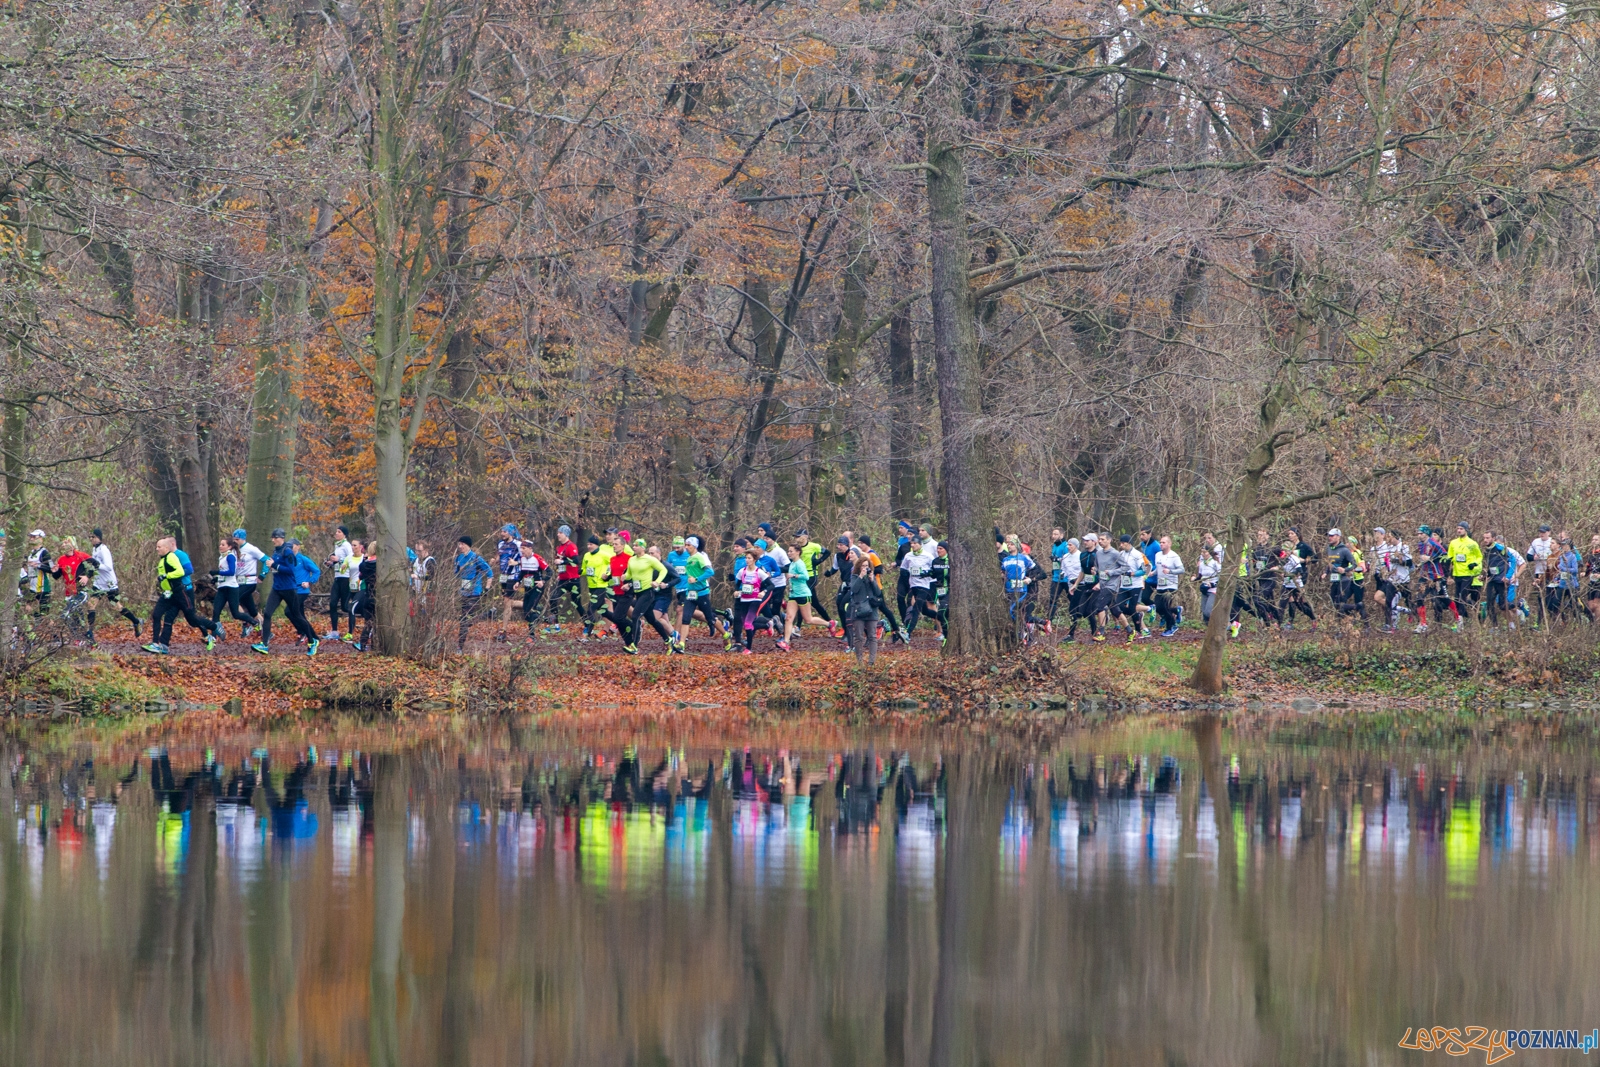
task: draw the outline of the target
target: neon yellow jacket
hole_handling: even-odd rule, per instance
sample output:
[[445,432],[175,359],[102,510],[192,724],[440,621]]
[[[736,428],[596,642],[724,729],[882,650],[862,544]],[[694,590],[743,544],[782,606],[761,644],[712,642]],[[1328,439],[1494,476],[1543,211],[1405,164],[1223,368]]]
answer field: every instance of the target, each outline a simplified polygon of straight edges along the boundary
[[594,551],[585,553],[581,563],[582,571],[589,589],[602,589],[610,584],[610,561],[614,554],[610,546],[603,545]]
[[1478,543],[1468,536],[1461,536],[1451,541],[1448,548],[1452,569],[1452,575],[1456,577],[1475,576],[1481,571],[1483,560],[1482,551]]
[[636,593],[650,588],[657,582],[666,581],[670,573],[661,561],[645,553],[637,553],[629,561],[624,576],[625,581]]

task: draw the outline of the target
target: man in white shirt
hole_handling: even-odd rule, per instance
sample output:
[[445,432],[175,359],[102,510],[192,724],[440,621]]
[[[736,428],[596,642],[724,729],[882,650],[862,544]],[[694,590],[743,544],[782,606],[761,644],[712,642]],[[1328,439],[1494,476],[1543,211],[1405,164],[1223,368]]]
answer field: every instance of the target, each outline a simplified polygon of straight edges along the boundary
[[1159,538],[1159,547],[1154,560],[1156,583],[1154,598],[1155,608],[1164,625],[1162,637],[1171,637],[1175,635],[1181,622],[1181,613],[1176,604],[1176,598],[1179,580],[1186,571],[1181,557],[1172,548],[1170,535]]
[[120,592],[111,551],[103,542],[101,529],[95,528],[91,535],[91,565],[94,569],[87,617],[88,625],[88,640],[93,643],[98,602],[103,600],[118,607],[121,615],[130,621],[133,627],[135,640],[140,639],[141,619],[120,602]]

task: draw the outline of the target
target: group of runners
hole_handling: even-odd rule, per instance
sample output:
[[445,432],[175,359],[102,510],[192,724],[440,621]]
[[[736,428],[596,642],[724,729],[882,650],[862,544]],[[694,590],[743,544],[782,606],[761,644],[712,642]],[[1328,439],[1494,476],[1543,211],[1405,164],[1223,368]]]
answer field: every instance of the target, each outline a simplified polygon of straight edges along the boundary
[[[1291,630],[1297,619],[1314,628],[1318,618],[1306,594],[1310,585],[1324,583],[1334,616],[1391,634],[1409,614],[1417,634],[1446,623],[1455,630],[1472,621],[1511,627],[1579,617],[1600,620],[1600,533],[1580,553],[1569,534],[1543,524],[1524,552],[1492,528],[1476,538],[1470,523],[1462,521],[1449,533],[1424,523],[1410,542],[1397,531],[1377,526],[1366,538],[1331,527],[1316,547],[1291,526],[1280,536],[1258,528],[1237,564],[1237,579],[1228,609],[1230,636],[1238,637],[1246,614],[1267,627]],[[1065,640],[1073,641],[1082,622],[1094,641],[1104,641],[1108,633],[1124,632],[1133,640],[1176,635],[1184,619],[1183,583],[1196,584],[1202,621],[1210,622],[1225,562],[1225,546],[1209,531],[1202,536],[1192,572],[1167,538],[1147,528],[1134,535],[1087,534],[1069,539],[1060,528],[1053,531],[1047,569],[1018,537],[994,534],[1011,613],[1025,641],[1054,630],[1056,617],[1064,608],[1070,621]]]
[[[882,634],[907,643],[923,619],[945,636],[948,552],[923,529],[902,522],[892,563],[879,556],[868,536],[845,531],[829,549],[802,528],[785,541],[763,522],[752,535],[733,542],[732,564],[719,575],[699,536],[683,535],[653,544],[623,528],[587,536],[581,548],[569,525],[559,525],[547,557],[511,523],[501,528],[489,559],[466,533],[457,539],[448,569],[441,567],[424,540],[407,550],[414,601],[444,607],[435,579],[448,572],[455,585],[458,649],[464,650],[474,622],[501,618],[496,640],[507,641],[519,616],[529,642],[561,632],[563,623],[580,626],[579,642],[620,639],[623,651],[637,655],[644,630],[655,630],[666,653],[684,653],[690,628],[700,622],[725,650],[753,654],[758,636],[770,637],[773,649],[786,653],[807,627],[822,628],[864,657],[875,659]],[[154,600],[144,652],[167,655],[178,618],[198,632],[208,651],[227,638],[226,621],[241,623],[240,636],[257,653],[270,654],[274,616],[281,610],[307,655],[315,657],[322,642],[339,639],[360,651],[370,648],[377,603],[377,548],[339,525],[321,565],[284,529],[273,529],[267,549],[254,546],[243,528],[220,540],[216,564],[197,579],[195,560],[169,536],[158,539]],[[43,530],[32,531],[17,575],[27,621],[47,615],[59,586],[71,615],[81,612],[88,625],[84,643],[94,644],[99,616],[114,606],[140,640],[145,622],[125,604],[111,551],[97,528],[85,553],[72,537],[61,538],[53,555]],[[327,574],[327,631],[318,634],[306,607]],[[731,607],[713,608],[710,584],[720,578],[731,588]],[[831,615],[819,584],[837,576]],[[198,606],[207,590],[213,599],[209,617]],[[884,589],[893,572],[894,607]],[[495,607],[497,585],[505,613]]]
[[[653,543],[629,529],[613,528],[587,536],[580,547],[569,525],[558,526],[549,560],[510,523],[500,529],[492,563],[467,534],[457,540],[449,568],[460,597],[458,647],[464,650],[472,622],[494,614],[491,592],[498,583],[508,624],[520,616],[530,641],[561,632],[563,620],[581,627],[579,642],[619,638],[623,652],[637,655],[644,630],[653,630],[666,654],[685,653],[687,636],[698,622],[726,651],[753,654],[758,635],[770,637],[774,651],[787,652],[807,626],[820,627],[864,658],[875,659],[882,634],[908,644],[920,621],[926,618],[944,639],[949,570],[948,552],[925,528],[901,522],[892,564],[877,554],[870,537],[844,531],[829,549],[802,528],[783,540],[769,521],[732,543],[731,565],[719,575],[701,537],[689,533]],[[412,590],[424,594],[441,569],[424,541],[413,549]],[[718,610],[712,605],[711,584],[720,578],[732,591],[732,606]],[[819,584],[837,575],[831,615]],[[885,593],[886,572],[894,572],[895,607]],[[496,639],[510,640],[504,628]]]

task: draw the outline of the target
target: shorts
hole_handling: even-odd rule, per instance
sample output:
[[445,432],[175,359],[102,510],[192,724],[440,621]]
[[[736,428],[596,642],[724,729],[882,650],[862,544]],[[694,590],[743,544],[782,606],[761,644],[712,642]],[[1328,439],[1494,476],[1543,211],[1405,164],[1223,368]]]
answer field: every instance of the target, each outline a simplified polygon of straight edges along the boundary
[[650,609],[665,616],[670,612],[674,601],[674,594],[670,591],[657,591]]
[[91,598],[100,598],[112,603],[120,603],[120,589],[116,587],[104,590],[97,590],[91,589],[89,594]]
[[804,596],[792,596],[788,597],[789,601],[798,605],[809,605],[813,599],[809,594]]
[[519,600],[523,597],[524,591],[521,586],[520,579],[502,579],[500,584],[504,597],[508,599],[515,599]]
[[1088,610],[1091,614],[1106,610],[1110,610],[1117,601],[1117,591],[1113,589],[1107,589],[1103,587],[1095,590]]

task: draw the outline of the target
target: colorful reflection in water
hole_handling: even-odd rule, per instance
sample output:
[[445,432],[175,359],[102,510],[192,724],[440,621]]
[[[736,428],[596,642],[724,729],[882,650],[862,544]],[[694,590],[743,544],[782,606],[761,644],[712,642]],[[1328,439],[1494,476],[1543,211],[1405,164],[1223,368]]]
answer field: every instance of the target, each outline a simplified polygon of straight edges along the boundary
[[[204,1047],[207,1062],[370,1062],[373,1049],[396,1048],[399,1062],[812,1062],[919,1062],[931,1055],[939,1012],[956,1012],[972,1059],[1026,1063],[1149,1059],[1153,1049],[1182,1040],[1189,1062],[1274,1062],[1290,1032],[1369,1062],[1388,1062],[1405,1025],[1491,1017],[1512,985],[1532,1025],[1581,1025],[1600,969],[1600,943],[1576,936],[1600,910],[1600,755],[1580,746],[1507,752],[1313,746],[1182,733],[1073,734],[1041,747],[949,737],[871,738],[839,748],[502,738],[396,753],[264,742],[138,750],[13,745],[0,786],[17,831],[0,845],[0,965],[0,1049],[10,1062],[177,1062]],[[113,1007],[67,1025],[55,1004],[87,995]],[[1258,1006],[1292,988],[1313,999],[1285,999],[1268,1025]],[[1271,989],[1256,988],[1262,952],[1274,961]]]

